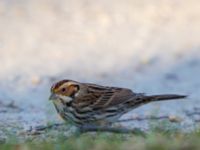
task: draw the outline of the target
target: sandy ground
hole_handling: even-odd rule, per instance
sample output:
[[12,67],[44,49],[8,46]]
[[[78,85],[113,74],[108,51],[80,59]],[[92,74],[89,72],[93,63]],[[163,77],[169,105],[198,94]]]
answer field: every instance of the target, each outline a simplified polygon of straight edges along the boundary
[[[167,115],[181,118],[181,127],[196,126],[200,120],[200,102],[199,98],[200,90],[200,79],[199,81],[200,70],[200,2],[196,0],[170,0],[151,1],[145,0],[110,1],[66,0],[55,1],[45,0],[31,0],[27,1],[19,0],[14,1],[10,0],[0,0],[0,60],[1,64],[0,77],[0,133],[2,137],[9,131],[16,133],[38,125],[45,125],[48,123],[61,122],[56,113],[52,105],[48,100],[50,86],[56,81],[64,78],[113,86],[127,87],[132,89],[136,92],[143,92],[149,94],[172,93],[189,94],[188,100],[152,103],[134,110],[123,118],[147,116],[153,114],[157,116]],[[135,121],[123,124],[133,128],[134,126],[147,128],[147,121]],[[189,117],[185,111],[194,112],[197,114]]]

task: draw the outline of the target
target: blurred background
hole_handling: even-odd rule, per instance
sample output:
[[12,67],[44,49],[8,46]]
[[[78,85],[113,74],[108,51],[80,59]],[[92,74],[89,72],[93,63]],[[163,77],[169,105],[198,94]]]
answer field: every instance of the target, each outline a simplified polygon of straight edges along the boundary
[[[146,0],[103,0],[99,1],[79,0],[0,0],[0,61],[1,65],[0,74],[0,117],[2,126],[13,128],[14,124],[24,128],[38,124],[44,124],[50,121],[57,121],[56,113],[52,105],[48,100],[50,86],[55,82],[64,78],[76,80],[83,82],[90,82],[104,85],[125,87],[130,88],[136,92],[144,92],[148,94],[173,93],[190,95],[189,99],[182,101],[174,101],[149,104],[133,111],[127,116],[151,114],[155,110],[159,110],[157,114],[177,115],[187,119],[183,112],[188,111],[199,110],[200,82],[199,78],[200,70],[200,2],[196,0],[154,0],[150,1]],[[200,119],[198,115],[196,119]]]

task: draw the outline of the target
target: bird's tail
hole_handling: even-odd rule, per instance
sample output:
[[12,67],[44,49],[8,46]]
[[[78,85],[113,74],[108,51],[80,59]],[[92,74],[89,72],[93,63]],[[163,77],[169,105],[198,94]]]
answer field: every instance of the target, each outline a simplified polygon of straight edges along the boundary
[[188,97],[186,95],[182,95],[170,94],[165,94],[163,95],[157,95],[145,96],[144,100],[147,102],[156,101],[173,100],[176,99],[182,99]]
[[127,108],[131,108],[126,110],[128,111],[125,111],[125,113],[129,111],[131,109],[136,108],[144,104],[145,104],[156,101],[172,100],[178,99],[182,99],[187,97],[186,95],[182,95],[170,94],[154,95],[152,95],[148,96],[143,94],[144,93],[140,93],[136,95],[136,97],[135,95],[133,99],[131,99],[124,104],[127,104]]

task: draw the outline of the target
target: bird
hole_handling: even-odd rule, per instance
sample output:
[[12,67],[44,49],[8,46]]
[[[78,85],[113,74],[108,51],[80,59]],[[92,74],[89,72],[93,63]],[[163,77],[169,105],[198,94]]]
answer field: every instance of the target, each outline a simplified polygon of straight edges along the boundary
[[51,94],[49,98],[53,103],[57,112],[65,121],[69,121],[75,125],[75,126],[80,127],[85,125],[104,126],[109,126],[119,120],[121,116],[138,107],[151,102],[178,99],[182,99],[188,97],[185,95],[170,94],[152,95],[147,95],[143,93],[134,93],[131,89],[118,87],[106,86],[89,83],[84,83],[68,79],[64,79],[53,84],[50,90]]

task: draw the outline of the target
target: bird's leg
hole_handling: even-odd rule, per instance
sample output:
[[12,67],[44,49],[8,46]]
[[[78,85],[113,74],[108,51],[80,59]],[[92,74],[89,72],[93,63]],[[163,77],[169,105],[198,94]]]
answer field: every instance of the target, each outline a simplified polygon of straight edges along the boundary
[[35,130],[39,130],[38,131],[50,129],[59,127],[60,126],[67,125],[64,123],[56,123],[54,124],[53,124],[45,126],[39,126],[35,127]]
[[45,130],[52,129],[56,129],[62,126],[65,126],[67,124],[63,123],[57,123],[53,124],[44,126],[46,125],[42,125],[34,127],[29,127],[31,128],[26,131],[25,132],[30,135],[34,135],[43,133]]

